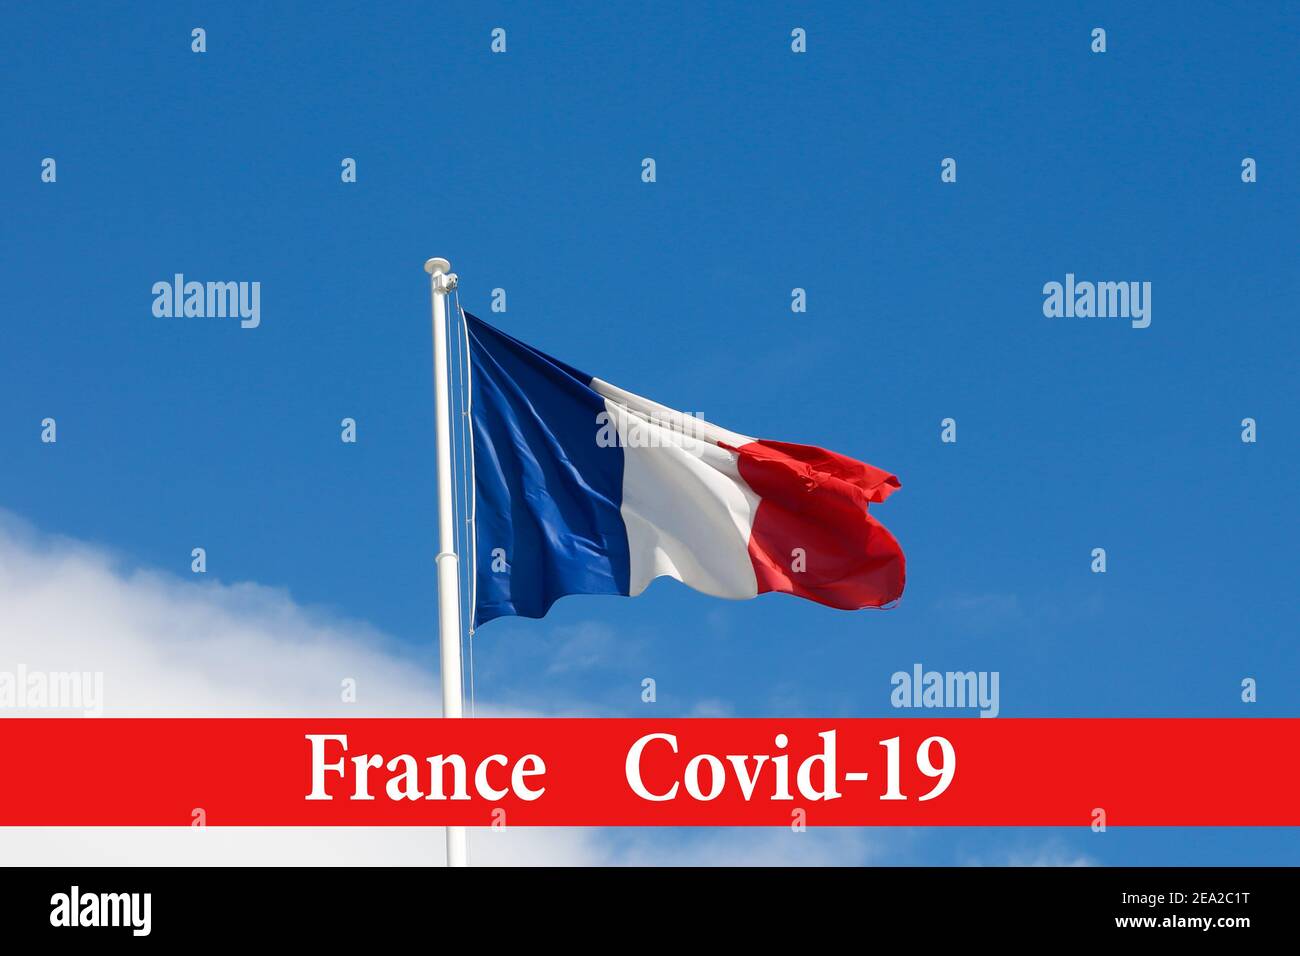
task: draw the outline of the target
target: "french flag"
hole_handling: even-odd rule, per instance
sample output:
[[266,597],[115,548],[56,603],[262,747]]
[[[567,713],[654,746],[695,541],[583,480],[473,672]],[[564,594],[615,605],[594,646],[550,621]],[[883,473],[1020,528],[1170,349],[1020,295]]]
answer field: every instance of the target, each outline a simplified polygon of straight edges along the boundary
[[901,486],[894,474],[817,447],[751,438],[678,412],[586,374],[464,312],[471,359],[472,417],[475,484],[475,618],[478,624],[501,616],[543,617],[558,598],[572,594],[640,595],[655,578],[666,575],[709,595],[740,600],[771,591],[789,593],[840,609],[882,607],[900,598],[905,584],[905,558],[897,541],[867,510]]

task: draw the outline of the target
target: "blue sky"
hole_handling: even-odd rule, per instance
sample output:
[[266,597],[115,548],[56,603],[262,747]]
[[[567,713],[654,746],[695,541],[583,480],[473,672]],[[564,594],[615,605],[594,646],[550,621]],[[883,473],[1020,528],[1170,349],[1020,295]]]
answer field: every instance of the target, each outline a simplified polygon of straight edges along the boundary
[[[1237,11],[1155,4],[859,5],[657,5],[409,4],[378,11],[334,3],[232,7],[180,3],[148,9],[51,3],[5,12],[0,48],[8,101],[0,119],[6,316],[0,346],[0,506],[44,530],[109,547],[133,564],[188,577],[191,548],[206,547],[210,577],[287,589],[296,602],[373,625],[432,668],[436,643],[434,449],[426,256],[451,259],[466,308],[596,376],[748,434],[829,447],[897,473],[904,487],[876,512],[908,554],[908,591],[897,610],[847,614],[779,595],[728,604],[661,580],[639,599],[568,597],[543,621],[497,620],[475,638],[478,699],[572,713],[644,716],[640,679],[656,678],[660,714],[891,716],[889,675],[912,666],[1000,671],[1002,716],[1300,716],[1300,656],[1295,647],[1296,253],[1300,10],[1278,4]],[[1296,863],[1296,831],[1155,829],[1094,834],[1079,830],[935,830],[895,836],[886,862],[998,861],[1045,846],[1103,863]],[[151,285],[180,271],[191,279],[260,281],[262,324],[153,317]],[[1042,285],[1078,279],[1152,282],[1152,323],[1043,317]],[[339,442],[342,417],[358,420],[358,444]],[[58,445],[38,441],[44,417],[58,420]],[[490,30],[506,28],[508,53],[489,53]],[[1240,703],[1242,678],[1258,679],[1259,702]],[[791,28],[808,30],[808,53],[790,52]],[[957,419],[957,444],[939,442],[942,418]],[[1107,574],[1089,572],[1092,548],[1107,549]],[[1240,442],[1242,418],[1258,420],[1258,443]],[[340,183],[342,158],[357,159],[358,182]],[[1093,27],[1107,29],[1107,53],[1089,52]],[[807,289],[807,314],[789,311],[794,286]],[[957,159],[957,183],[940,183],[942,158]],[[40,182],[42,158],[57,159],[57,183]],[[190,52],[193,27],[206,28],[208,52]],[[496,287],[507,290],[508,312],[488,312]],[[1258,183],[1240,181],[1246,156],[1258,161]],[[642,158],[656,159],[657,183],[641,182]]]

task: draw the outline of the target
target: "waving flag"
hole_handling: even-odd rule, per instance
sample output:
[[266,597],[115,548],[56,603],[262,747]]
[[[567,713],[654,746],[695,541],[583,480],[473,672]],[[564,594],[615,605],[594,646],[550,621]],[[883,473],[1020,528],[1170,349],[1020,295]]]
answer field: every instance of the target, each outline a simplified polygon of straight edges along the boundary
[[500,616],[542,617],[559,597],[571,594],[639,595],[656,577],[671,576],[700,592],[739,600],[770,591],[789,593],[840,609],[878,608],[901,597],[906,565],[899,543],[866,510],[900,487],[893,474],[820,448],[751,438],[632,394],[559,361],[466,313],[472,372],[472,415],[476,495],[476,618],[479,624]]

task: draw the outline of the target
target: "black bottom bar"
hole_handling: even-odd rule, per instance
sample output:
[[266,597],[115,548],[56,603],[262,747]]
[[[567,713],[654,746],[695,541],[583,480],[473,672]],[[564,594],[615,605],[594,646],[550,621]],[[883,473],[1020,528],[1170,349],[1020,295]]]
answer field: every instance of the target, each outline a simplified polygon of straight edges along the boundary
[[1229,944],[1246,934],[1283,931],[1296,915],[1294,869],[1128,868],[879,868],[867,869],[587,870],[188,868],[0,869],[0,931],[7,941],[36,937],[93,944],[114,941],[239,942],[269,937],[337,947],[349,942],[384,946],[412,936],[434,947],[468,939],[479,947],[519,941],[610,946],[621,940],[638,948],[651,937],[663,944],[697,947],[706,935],[734,943],[778,933],[814,942],[828,932],[870,947],[886,929],[927,944],[943,940],[1071,940],[1099,935],[1151,940],[1199,937]]

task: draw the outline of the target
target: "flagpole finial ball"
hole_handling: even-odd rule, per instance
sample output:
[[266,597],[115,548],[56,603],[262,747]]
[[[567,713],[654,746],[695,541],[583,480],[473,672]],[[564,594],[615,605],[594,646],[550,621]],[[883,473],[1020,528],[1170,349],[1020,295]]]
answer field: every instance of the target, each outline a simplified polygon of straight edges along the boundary
[[427,260],[424,265],[424,271],[430,275],[445,274],[450,272],[450,264],[448,260],[439,257],[435,257]]

